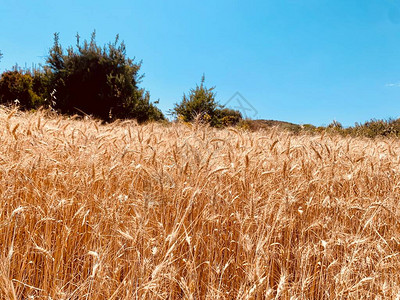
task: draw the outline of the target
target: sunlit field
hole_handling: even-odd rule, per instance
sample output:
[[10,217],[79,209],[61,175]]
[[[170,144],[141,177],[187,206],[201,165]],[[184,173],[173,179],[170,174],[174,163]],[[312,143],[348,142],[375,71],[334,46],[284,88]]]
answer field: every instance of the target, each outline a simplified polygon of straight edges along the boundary
[[215,129],[202,125],[174,124],[157,124],[137,125],[133,120],[104,125],[94,120],[75,120],[56,116],[46,112],[24,113],[0,109],[0,299],[396,299],[400,299],[400,140],[385,138],[375,140],[348,138],[332,135],[293,135],[277,129],[254,132],[231,128]]

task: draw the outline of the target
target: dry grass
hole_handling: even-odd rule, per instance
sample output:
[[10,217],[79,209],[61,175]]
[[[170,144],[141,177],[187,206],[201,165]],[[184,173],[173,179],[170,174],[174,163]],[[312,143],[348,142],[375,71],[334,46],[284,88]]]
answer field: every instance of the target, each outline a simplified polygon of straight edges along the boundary
[[233,129],[219,130],[198,126],[150,124],[138,127],[133,121],[104,125],[92,120],[73,120],[52,116],[46,117],[43,112],[32,114],[14,113],[1,109],[0,116],[0,299],[320,299],[393,299],[400,297],[400,209],[398,204],[400,192],[400,143],[393,139],[377,140],[344,138],[336,136],[295,136],[274,130],[250,133]]

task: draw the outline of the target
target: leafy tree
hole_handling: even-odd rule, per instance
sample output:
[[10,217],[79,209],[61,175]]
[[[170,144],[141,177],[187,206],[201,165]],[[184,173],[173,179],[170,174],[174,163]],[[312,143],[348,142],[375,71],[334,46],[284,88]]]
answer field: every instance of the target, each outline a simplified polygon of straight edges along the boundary
[[234,125],[242,119],[240,112],[230,109],[225,108],[219,104],[215,99],[216,95],[214,91],[215,87],[209,88],[205,87],[204,83],[205,81],[205,77],[203,74],[200,86],[197,85],[195,89],[191,89],[188,95],[184,94],[181,102],[175,104],[172,114],[176,116],[180,121],[189,122],[199,119],[208,122],[213,126],[221,126]]
[[54,90],[52,86],[51,78],[52,74],[48,68],[35,68],[30,72],[33,80],[32,83],[32,88],[34,92],[38,95],[41,100],[40,105],[47,105],[52,107],[56,104],[51,100],[54,100],[53,93],[54,95]]
[[73,114],[78,113],[86,113],[105,120],[110,120],[118,118],[136,118],[139,122],[164,119],[163,113],[150,102],[149,93],[137,86],[144,76],[139,74],[141,63],[135,63],[134,60],[126,57],[126,48],[123,42],[119,43],[119,38],[117,34],[115,41],[101,47],[96,44],[95,37],[95,32],[93,32],[90,41],[85,40],[81,45],[78,34],[76,47],[68,47],[65,54],[59,40],[57,32],[54,37],[54,43],[47,60],[47,66],[51,73],[51,81],[55,91],[55,107],[63,113]]
[[31,109],[40,106],[42,103],[41,99],[35,91],[34,88],[34,78],[30,71],[19,70],[16,68],[11,71],[7,71],[2,74],[0,78],[0,103],[5,104],[16,104],[23,109]]

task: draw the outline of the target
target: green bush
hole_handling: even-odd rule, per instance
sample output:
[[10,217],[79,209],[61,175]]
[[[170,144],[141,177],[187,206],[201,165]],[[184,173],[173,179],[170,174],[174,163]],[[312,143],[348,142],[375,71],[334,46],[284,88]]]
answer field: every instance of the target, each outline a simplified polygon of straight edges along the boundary
[[343,129],[343,125],[339,122],[335,120],[331,122],[328,126],[328,128],[340,130]]
[[236,125],[242,120],[242,116],[240,112],[239,111],[227,108],[223,108],[221,109],[217,109],[216,112],[216,120],[215,124],[212,125],[216,126],[232,126]]
[[5,72],[1,74],[0,81],[0,104],[10,105],[14,104],[18,105],[21,109],[30,109],[35,108],[43,104],[42,100],[35,90],[35,78],[30,71],[26,71],[14,69],[14,70]]
[[350,134],[358,136],[364,136],[372,138],[379,136],[398,136],[400,132],[400,119],[395,120],[391,119],[387,120],[377,120],[373,119],[362,124],[355,123],[357,124],[353,128],[349,128]]
[[312,132],[316,130],[316,126],[315,126],[311,124],[303,124],[302,127],[303,130]]
[[54,95],[55,91],[52,87],[51,77],[51,73],[47,67],[43,69],[34,69],[30,72],[33,78],[32,87],[33,90],[38,96],[41,100],[39,105],[44,105],[52,107],[56,104],[52,101],[55,100]]
[[195,89],[191,89],[188,95],[184,94],[181,102],[175,104],[172,114],[176,116],[180,120],[186,122],[191,122],[195,120],[206,122],[215,127],[227,126],[237,124],[242,119],[241,112],[222,107],[215,99],[216,95],[214,91],[215,87],[209,88],[205,87],[204,83],[205,81],[205,77],[203,74],[200,86],[197,85]]
[[210,88],[206,88],[204,85],[205,78],[203,74],[200,87],[197,85],[195,89],[191,89],[188,95],[184,94],[181,103],[176,103],[173,110],[173,114],[177,116],[179,120],[186,122],[190,122],[199,119],[205,121],[209,121],[215,117],[218,104],[215,100],[215,94],[213,91],[215,87]]
[[334,121],[326,127],[315,127],[311,125],[303,125],[303,130],[318,133],[326,132],[327,133],[339,134],[344,136],[363,137],[373,138],[381,136],[398,137],[400,136],[400,119],[396,119],[380,120],[373,119],[363,123],[356,123],[355,126],[343,127],[338,121]]
[[95,33],[93,33],[90,41],[84,41],[81,45],[78,34],[76,47],[68,47],[65,53],[59,42],[59,35],[55,34],[54,43],[47,60],[47,68],[50,72],[51,83],[55,91],[54,96],[55,108],[63,113],[70,114],[88,114],[109,121],[115,119],[135,118],[140,122],[164,119],[163,113],[150,102],[149,93],[138,87],[143,77],[139,72],[142,63],[136,63],[131,59],[126,57],[126,48],[123,42],[119,43],[118,35],[114,43],[110,43],[102,47],[98,46],[95,41]]

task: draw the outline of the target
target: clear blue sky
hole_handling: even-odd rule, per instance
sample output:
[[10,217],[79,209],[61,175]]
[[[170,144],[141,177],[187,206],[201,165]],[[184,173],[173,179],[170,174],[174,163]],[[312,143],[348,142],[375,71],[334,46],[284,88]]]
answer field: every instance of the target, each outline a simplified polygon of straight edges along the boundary
[[275,119],[299,123],[328,124],[334,119],[348,125],[374,118],[400,117],[400,0],[323,0],[189,1],[54,1],[0,0],[0,48],[4,56],[0,63],[0,72],[9,69],[17,63],[21,66],[43,63],[53,40],[53,32],[59,32],[62,46],[74,45],[77,31],[84,38],[90,38],[90,33],[96,28],[98,44],[103,44],[113,40],[118,32],[126,44],[128,56],[143,60],[142,71],[146,74],[141,86],[150,91],[153,100],[160,99],[160,108],[165,112],[181,99],[182,94],[200,82],[201,76],[205,73],[207,86],[216,86],[217,100],[224,105],[237,90],[258,111],[256,118]]

